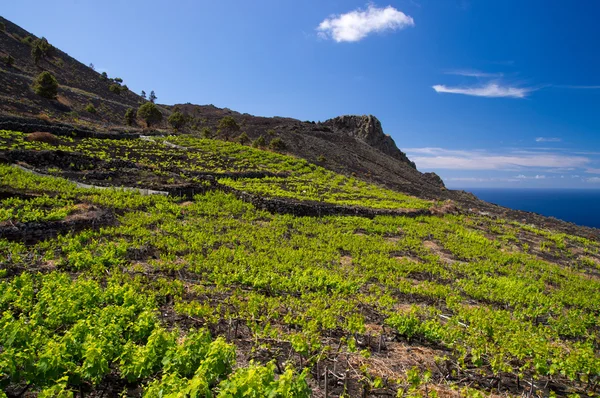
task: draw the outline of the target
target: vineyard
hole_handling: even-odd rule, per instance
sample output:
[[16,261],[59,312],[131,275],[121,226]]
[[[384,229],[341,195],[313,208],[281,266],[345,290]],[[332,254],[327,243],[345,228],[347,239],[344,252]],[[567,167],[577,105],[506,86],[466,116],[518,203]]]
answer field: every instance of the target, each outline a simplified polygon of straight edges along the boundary
[[[54,144],[27,141],[25,133],[0,131],[0,298],[0,397],[92,397],[115,396],[166,397],[377,397],[598,396],[600,385],[600,241],[460,209],[437,211],[447,204],[416,198],[335,173],[296,157],[233,143],[190,136],[144,137],[126,140],[62,137]],[[356,208],[431,212],[408,217],[400,215],[300,217],[261,210],[233,191],[297,203],[326,204]],[[25,242],[14,231],[41,231],[36,239]],[[164,193],[149,195],[146,188]]]

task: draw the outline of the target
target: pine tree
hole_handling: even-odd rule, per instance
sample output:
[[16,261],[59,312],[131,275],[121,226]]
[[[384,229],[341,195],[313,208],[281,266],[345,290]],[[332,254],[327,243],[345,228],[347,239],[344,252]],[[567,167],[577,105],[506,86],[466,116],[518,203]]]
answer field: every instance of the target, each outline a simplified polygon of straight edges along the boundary
[[47,71],[43,71],[45,72],[40,73],[34,81],[32,87],[35,93],[43,97],[51,99],[55,99],[57,95],[58,87],[57,81],[53,75]]

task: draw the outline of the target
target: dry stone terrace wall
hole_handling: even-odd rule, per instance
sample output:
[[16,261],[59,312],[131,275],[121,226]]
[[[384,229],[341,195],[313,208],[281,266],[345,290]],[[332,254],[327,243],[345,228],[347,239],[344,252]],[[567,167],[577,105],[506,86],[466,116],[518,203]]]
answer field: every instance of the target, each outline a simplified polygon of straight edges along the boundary
[[43,222],[13,223],[5,222],[0,224],[0,239],[6,239],[12,241],[17,241],[29,244],[48,239],[53,238],[60,234],[80,231],[86,229],[93,229],[114,224],[116,220],[114,213],[105,209],[95,209],[73,217],[68,217],[64,220]]
[[[327,203],[280,198],[268,198],[242,191],[217,182],[213,176],[207,176],[204,184],[194,184],[194,183],[163,186],[159,190],[143,187],[115,187],[116,189],[133,190],[143,195],[152,194],[164,194],[192,199],[194,195],[203,194],[210,191],[220,191],[231,194],[237,198],[258,208],[276,214],[290,214],[296,216],[309,216],[314,217],[340,215],[349,216],[358,216],[371,218],[383,215],[414,217],[425,215],[441,215],[439,209],[374,209],[357,206],[349,206]],[[95,186],[73,181],[83,188],[95,188],[106,189],[110,186]],[[14,166],[33,173],[41,174],[37,172],[17,165]],[[457,212],[456,208],[452,207],[452,212]]]
[[58,136],[63,136],[83,138],[114,139],[132,139],[139,138],[141,134],[130,132],[106,131],[102,132],[84,129],[66,124],[53,123],[51,124],[39,119],[32,119],[16,117],[0,116],[0,130],[10,130],[19,131],[25,133],[29,133],[41,131],[51,133]]

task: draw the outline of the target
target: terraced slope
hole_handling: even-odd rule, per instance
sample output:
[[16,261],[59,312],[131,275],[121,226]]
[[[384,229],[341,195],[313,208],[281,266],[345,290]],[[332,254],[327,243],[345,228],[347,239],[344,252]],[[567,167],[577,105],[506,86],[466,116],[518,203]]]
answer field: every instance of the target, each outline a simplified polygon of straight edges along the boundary
[[[39,38],[0,16],[0,21],[6,25],[6,31],[0,31],[0,129],[10,129],[28,132],[41,131],[60,133],[76,131],[80,137],[98,133],[136,136],[140,134],[172,134],[176,132],[167,124],[167,117],[176,109],[185,114],[185,123],[177,128],[177,134],[199,136],[203,131],[214,138],[236,140],[244,133],[252,141],[262,136],[267,146],[276,138],[284,143],[282,150],[333,171],[365,181],[428,199],[453,198],[454,194],[445,190],[440,179],[431,173],[422,174],[383,130],[380,122],[373,116],[342,116],[318,123],[280,117],[258,117],[208,105],[179,104],[174,106],[158,105],[164,119],[148,130],[142,120],[137,120],[131,125],[126,125],[124,115],[129,108],[135,112],[146,100],[131,91],[114,76],[105,77],[57,48],[53,48],[36,63],[31,55],[33,42]],[[46,99],[35,94],[31,87],[33,80],[41,71],[48,71],[55,76],[59,84],[57,100]],[[238,125],[240,131],[228,132],[219,130],[219,122],[226,116],[232,117]],[[11,66],[3,61],[9,56],[15,60]],[[92,104],[95,112],[86,110]]]
[[[600,240],[484,215],[457,204],[429,202],[334,173],[297,158],[220,141],[175,136],[124,140],[58,138],[54,145],[27,141],[20,132],[4,131],[0,135],[0,148],[5,165],[0,165],[0,314],[0,387],[7,396],[143,396],[147,397],[212,396],[334,397],[423,396],[584,396],[597,394],[600,377]],[[278,200],[290,206],[335,206],[355,209],[357,215],[299,216],[255,204],[240,192],[265,200]],[[170,195],[144,195],[144,191],[122,190],[119,186],[166,190]],[[73,181],[108,186],[113,189],[80,188]],[[419,215],[403,215],[407,210],[425,211]],[[378,216],[376,210],[400,212]],[[22,238],[35,232],[35,240]]]

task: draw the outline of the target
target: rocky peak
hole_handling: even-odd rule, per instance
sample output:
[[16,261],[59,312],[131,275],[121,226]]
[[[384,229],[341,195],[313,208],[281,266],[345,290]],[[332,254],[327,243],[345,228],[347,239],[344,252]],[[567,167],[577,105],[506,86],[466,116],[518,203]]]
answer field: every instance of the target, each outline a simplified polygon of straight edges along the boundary
[[357,116],[359,115],[346,115],[330,119],[323,123],[331,128],[334,132],[349,135],[379,150],[384,153],[397,159],[409,165],[413,168],[416,168],[414,163],[409,160],[405,153],[399,150],[394,141],[390,136],[384,133],[380,122],[375,116],[369,115]]

